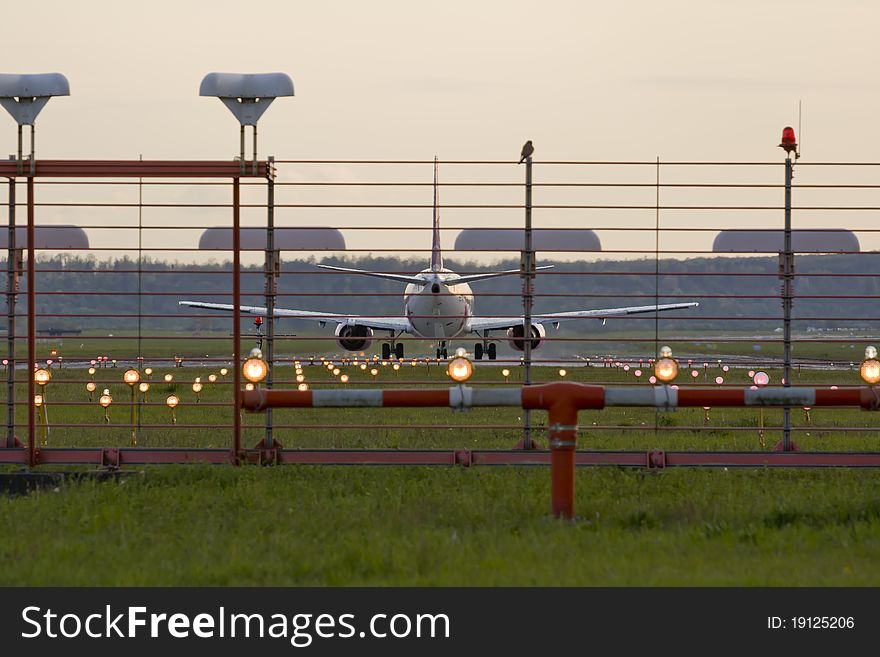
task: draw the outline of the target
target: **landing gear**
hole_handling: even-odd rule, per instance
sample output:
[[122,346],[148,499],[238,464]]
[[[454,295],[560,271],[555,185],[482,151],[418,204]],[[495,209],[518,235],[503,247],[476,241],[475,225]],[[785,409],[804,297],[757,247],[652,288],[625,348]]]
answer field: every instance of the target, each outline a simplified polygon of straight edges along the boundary
[[382,343],[382,360],[388,360],[392,358],[400,359],[404,358],[404,345],[401,343]]
[[495,360],[497,355],[495,343],[489,343],[484,345],[484,343],[475,343],[474,348],[474,356],[476,360],[481,360],[485,353],[490,360]]
[[447,345],[445,341],[438,342],[437,357],[438,360],[443,359],[443,360],[448,359]]

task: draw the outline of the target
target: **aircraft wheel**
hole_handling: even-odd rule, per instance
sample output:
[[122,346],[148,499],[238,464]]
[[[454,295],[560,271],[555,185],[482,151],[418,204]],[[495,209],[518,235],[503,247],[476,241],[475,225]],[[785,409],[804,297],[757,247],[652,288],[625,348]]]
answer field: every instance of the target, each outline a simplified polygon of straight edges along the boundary
[[496,352],[496,344],[494,343],[490,343],[487,350],[488,352],[488,358],[491,360],[495,360],[497,355]]
[[403,343],[398,343],[395,347],[395,356],[399,359],[404,358],[404,347]]
[[483,347],[482,343],[476,343],[474,347],[474,356],[475,360],[481,360],[483,357]]
[[390,359],[391,351],[389,343],[382,343],[382,359],[386,361]]

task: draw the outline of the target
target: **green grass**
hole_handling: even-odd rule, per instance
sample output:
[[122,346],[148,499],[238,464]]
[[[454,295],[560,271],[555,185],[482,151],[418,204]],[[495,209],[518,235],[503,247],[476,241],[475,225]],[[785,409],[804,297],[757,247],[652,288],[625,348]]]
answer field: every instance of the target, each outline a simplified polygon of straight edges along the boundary
[[149,468],[143,477],[119,483],[81,483],[12,500],[0,500],[0,524],[4,529],[0,558],[9,566],[0,571],[0,585],[800,585],[880,585],[880,473],[866,471],[672,470],[658,473],[610,468],[579,470],[577,478],[577,522],[549,519],[549,477],[546,468],[442,468],[340,467],[212,468],[200,467]]

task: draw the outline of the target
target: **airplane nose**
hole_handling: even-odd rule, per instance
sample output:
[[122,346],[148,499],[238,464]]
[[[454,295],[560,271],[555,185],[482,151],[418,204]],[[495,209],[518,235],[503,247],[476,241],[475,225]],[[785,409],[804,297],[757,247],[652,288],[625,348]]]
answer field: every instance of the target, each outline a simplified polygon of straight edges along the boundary
[[434,294],[438,294],[440,291],[440,286],[438,283],[434,283],[431,287],[431,292]]

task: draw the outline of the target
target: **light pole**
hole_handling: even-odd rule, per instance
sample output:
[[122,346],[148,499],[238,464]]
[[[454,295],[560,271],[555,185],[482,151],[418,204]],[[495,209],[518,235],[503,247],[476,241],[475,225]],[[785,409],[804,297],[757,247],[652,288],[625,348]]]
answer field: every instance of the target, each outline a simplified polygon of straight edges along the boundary
[[[38,414],[41,414],[42,418],[38,418],[42,428],[42,437],[41,442],[44,447],[48,444],[49,428],[46,387],[52,378],[50,370],[41,368],[35,371],[33,377],[36,384],[40,389],[39,394],[34,396],[34,404]],[[40,404],[36,403],[38,397]]]
[[130,392],[130,442],[131,446],[137,446],[136,412],[136,386],[140,380],[140,373],[135,369],[127,369],[123,376],[123,381],[129,386]]
[[[257,122],[276,97],[294,96],[294,84],[287,74],[277,72],[261,74],[210,73],[202,79],[199,95],[218,97],[240,122],[240,159],[241,173],[245,174],[245,125],[253,126],[253,175],[258,172],[257,139]],[[273,385],[273,375],[271,367],[274,361],[275,317],[275,302],[277,279],[280,267],[280,258],[275,246],[274,215],[274,158],[269,157],[267,169],[267,224],[265,254],[265,290],[267,337],[266,345],[267,375],[266,387],[271,389]],[[268,411],[265,420],[265,443],[268,448],[273,448],[273,415]]]
[[177,421],[175,410],[179,403],[179,398],[175,395],[169,395],[166,399],[166,404],[171,411],[171,422],[176,425]]
[[[754,373],[752,379],[755,386],[759,388],[763,387],[769,384],[770,378],[766,372],[760,371]],[[766,446],[764,434],[764,424],[763,407],[759,406],[759,443],[762,448]]]
[[[52,96],[70,95],[69,84],[64,75],[57,73],[42,74],[0,74],[0,106],[4,107],[18,124],[17,172],[24,175],[23,144],[23,126],[30,125],[30,145],[31,145],[27,191],[29,206],[33,200],[33,176],[35,172],[35,120]],[[33,213],[29,211],[27,223],[28,238],[26,247],[17,247],[16,242],[16,178],[10,178],[8,200],[9,210],[7,256],[7,359],[11,365],[7,372],[7,447],[12,448],[15,443],[15,327],[15,307],[18,290],[18,278],[22,268],[24,248],[28,253],[28,280],[29,296],[33,294],[34,256],[34,236]],[[28,362],[33,362],[36,357],[33,347],[33,341],[29,339],[28,352]],[[28,430],[32,429],[33,407],[28,406]],[[34,397],[33,383],[29,378],[28,392],[31,402]],[[29,322],[28,331],[33,333],[34,326]]]
[[[790,127],[784,127],[782,135],[782,139],[779,146],[786,151],[785,170],[785,192],[784,235],[783,252],[781,258],[780,274],[783,280],[782,292],[783,318],[783,332],[784,362],[783,387],[791,387],[791,314],[793,301],[794,255],[792,251],[791,204],[791,193],[793,174],[793,166],[792,153],[796,161],[799,156],[794,128]],[[791,434],[791,407],[786,405],[783,409],[783,437],[782,446],[783,452],[792,451]]]
[[112,403],[112,398],[109,392],[109,389],[104,389],[103,393],[99,399],[99,404],[104,410],[104,421],[109,424],[110,422],[109,408]]

